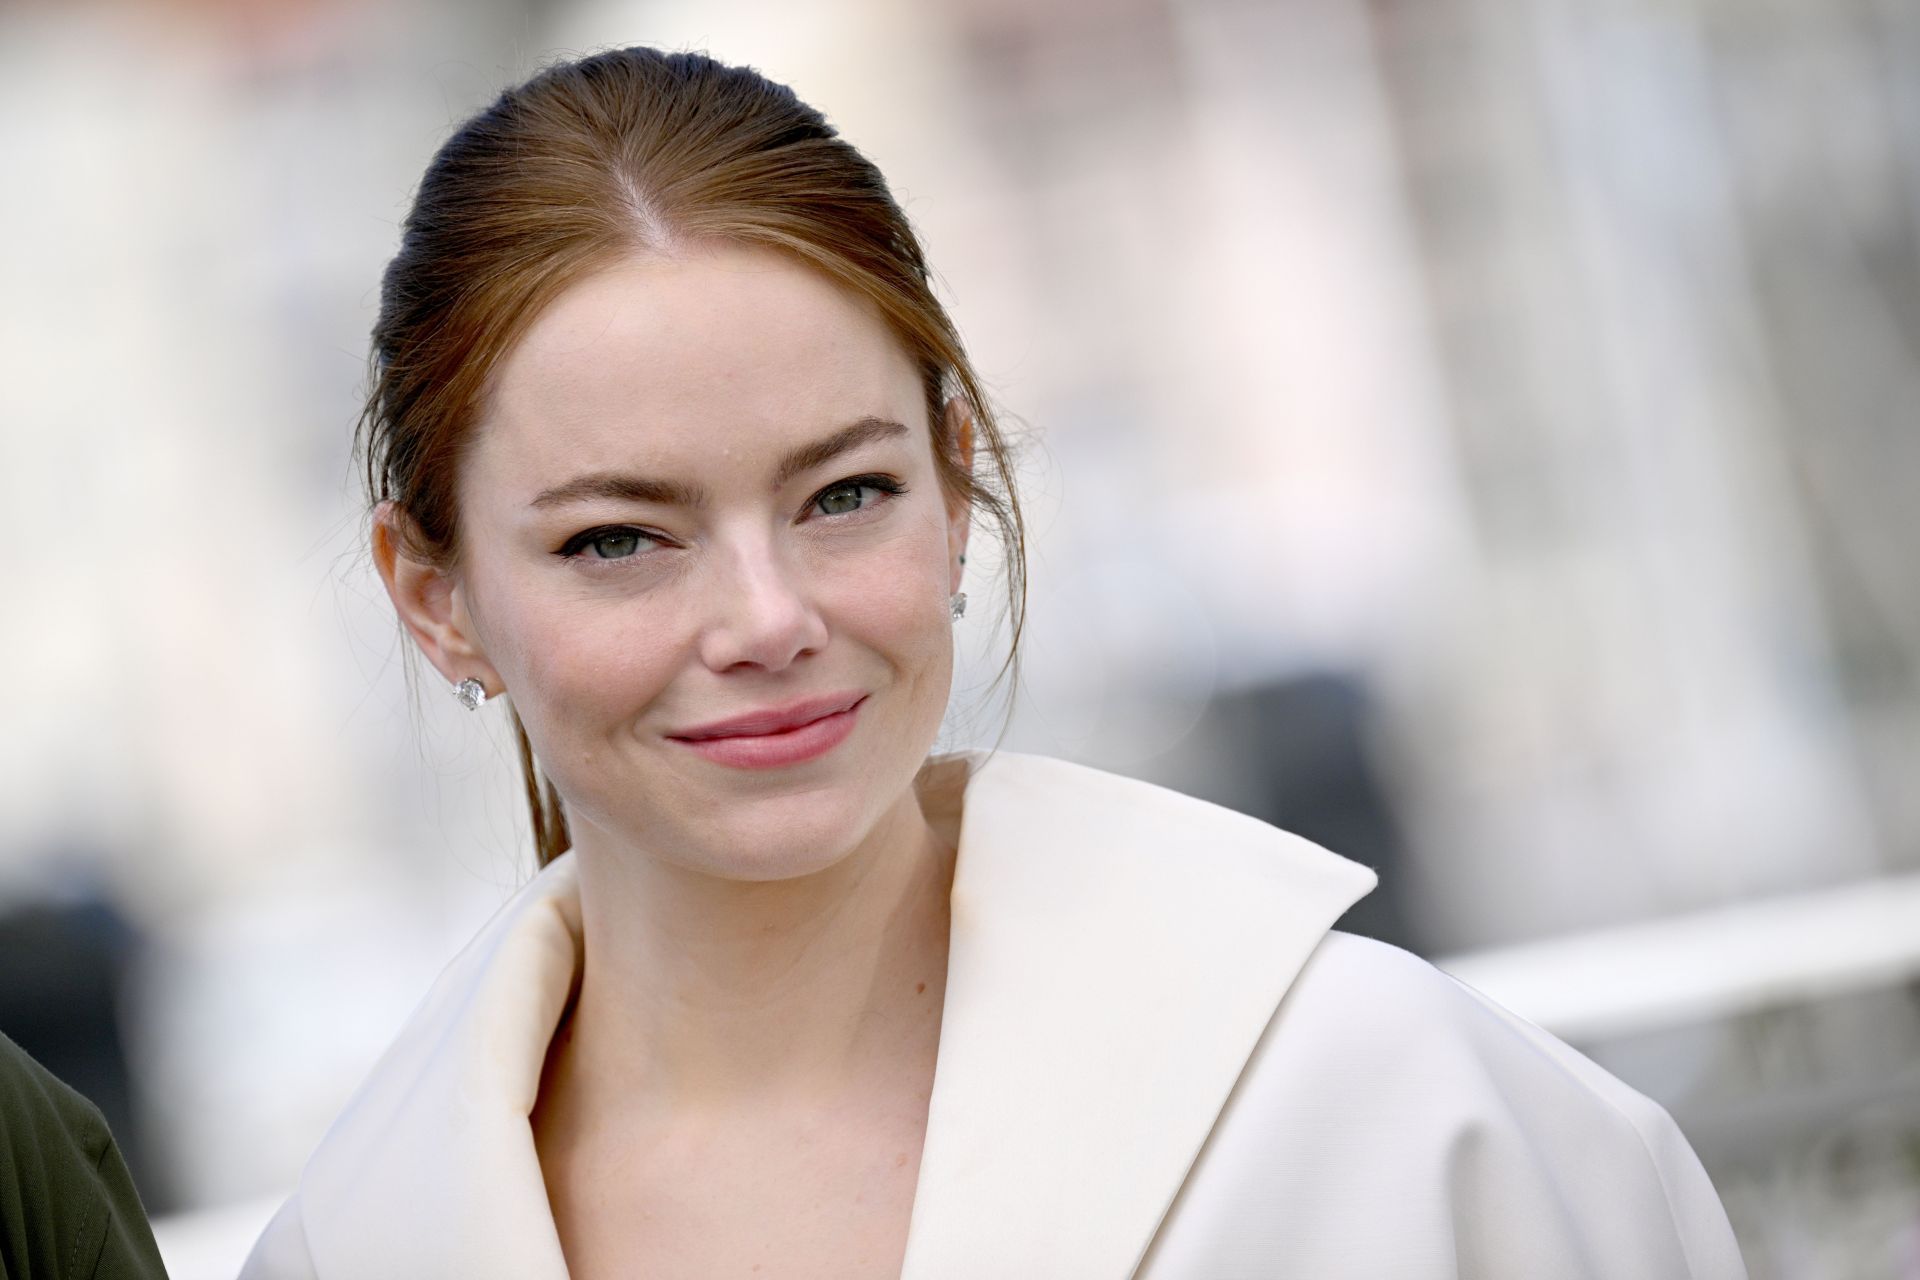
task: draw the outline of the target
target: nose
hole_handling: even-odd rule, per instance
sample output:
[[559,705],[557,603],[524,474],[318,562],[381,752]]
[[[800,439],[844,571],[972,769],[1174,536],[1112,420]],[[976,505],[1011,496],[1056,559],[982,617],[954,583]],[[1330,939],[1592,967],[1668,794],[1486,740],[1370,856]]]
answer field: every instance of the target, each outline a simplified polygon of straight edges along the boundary
[[827,628],[806,573],[767,538],[733,542],[717,557],[724,568],[706,585],[712,599],[699,647],[703,662],[713,671],[724,671],[745,664],[780,671],[806,653],[818,651],[827,641]]

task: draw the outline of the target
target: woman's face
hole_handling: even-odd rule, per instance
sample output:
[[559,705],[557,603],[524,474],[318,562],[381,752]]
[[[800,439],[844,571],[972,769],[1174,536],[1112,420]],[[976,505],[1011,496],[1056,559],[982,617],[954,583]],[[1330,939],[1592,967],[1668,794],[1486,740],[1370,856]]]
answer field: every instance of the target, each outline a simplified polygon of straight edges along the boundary
[[[542,314],[504,361],[459,479],[461,564],[446,581],[441,672],[509,693],[582,845],[608,838],[686,867],[737,880],[769,880],[808,873],[836,862],[910,797],[911,780],[936,738],[949,693],[954,649],[948,596],[957,589],[968,511],[941,495],[921,379],[870,305],[791,259],[767,249],[727,246],[636,258],[577,283]],[[716,722],[816,701],[802,716],[854,702],[851,712],[787,735],[690,740]],[[963,461],[970,463],[971,427],[949,406]]]

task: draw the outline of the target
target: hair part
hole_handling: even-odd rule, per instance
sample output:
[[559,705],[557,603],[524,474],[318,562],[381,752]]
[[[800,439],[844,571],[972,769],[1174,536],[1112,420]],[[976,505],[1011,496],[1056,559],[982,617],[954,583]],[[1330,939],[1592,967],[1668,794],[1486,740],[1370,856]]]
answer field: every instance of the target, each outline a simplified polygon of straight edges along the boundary
[[[951,319],[934,295],[921,244],[877,168],[786,86],[698,53],[631,47],[557,64],[512,89],[460,126],[429,162],[403,227],[402,245],[385,271],[373,339],[370,391],[356,430],[369,503],[392,502],[405,519],[397,522],[405,553],[454,574],[462,557],[456,481],[499,365],[541,311],[571,285],[636,253],[672,252],[687,243],[719,240],[782,250],[873,304],[920,373],[940,487],[993,523],[1004,548],[1011,644],[996,678],[1017,684],[1026,595],[1025,526],[1015,491],[1012,454]],[[543,867],[571,846],[565,810],[516,712],[512,713],[538,863]],[[945,404],[959,397],[973,422],[976,448],[993,461],[989,479],[966,467],[946,426]]]

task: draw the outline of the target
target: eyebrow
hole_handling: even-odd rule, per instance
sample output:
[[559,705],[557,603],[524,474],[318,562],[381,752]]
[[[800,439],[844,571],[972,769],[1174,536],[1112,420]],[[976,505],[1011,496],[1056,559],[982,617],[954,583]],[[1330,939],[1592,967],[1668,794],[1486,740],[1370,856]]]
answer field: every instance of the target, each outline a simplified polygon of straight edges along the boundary
[[[585,474],[542,491],[530,502],[533,507],[543,509],[575,502],[599,499],[699,508],[707,506],[710,494],[703,486],[684,481],[646,477],[631,473],[602,471]],[[872,442],[909,434],[909,427],[897,421],[869,415],[862,417],[823,438],[794,448],[782,457],[774,471],[774,489],[842,454]]]

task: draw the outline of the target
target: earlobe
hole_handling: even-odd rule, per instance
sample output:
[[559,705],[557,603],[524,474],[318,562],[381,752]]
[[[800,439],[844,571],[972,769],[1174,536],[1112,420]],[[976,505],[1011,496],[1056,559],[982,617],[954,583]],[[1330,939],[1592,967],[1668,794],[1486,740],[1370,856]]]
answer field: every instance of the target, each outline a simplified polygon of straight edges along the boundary
[[461,605],[457,580],[441,568],[408,552],[415,542],[406,536],[408,516],[390,501],[379,504],[374,513],[371,539],[374,562],[399,618],[423,654],[451,685],[469,677],[478,679],[490,694],[502,692],[502,683],[471,633],[471,619]]

